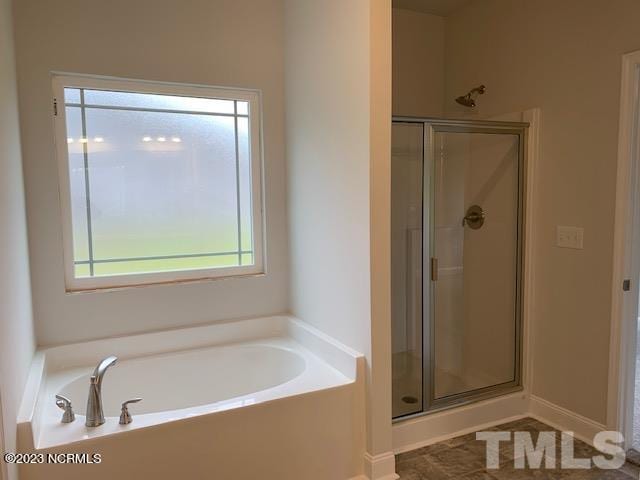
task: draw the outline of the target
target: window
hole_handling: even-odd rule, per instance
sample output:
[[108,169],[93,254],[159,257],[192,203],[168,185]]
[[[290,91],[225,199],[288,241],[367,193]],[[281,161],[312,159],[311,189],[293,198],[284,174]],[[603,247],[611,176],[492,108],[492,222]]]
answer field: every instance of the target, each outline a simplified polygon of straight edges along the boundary
[[79,76],[54,76],[54,107],[64,229],[66,286],[68,291],[261,273],[263,269],[262,254],[261,164],[259,94],[255,91],[107,79]]

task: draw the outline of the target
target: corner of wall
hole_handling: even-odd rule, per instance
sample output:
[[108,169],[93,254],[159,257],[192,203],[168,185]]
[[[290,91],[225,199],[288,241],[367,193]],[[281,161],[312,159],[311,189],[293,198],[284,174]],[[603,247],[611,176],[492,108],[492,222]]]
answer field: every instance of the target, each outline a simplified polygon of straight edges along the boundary
[[[2,268],[0,274],[0,368],[0,424],[3,428],[2,448],[7,451],[16,451],[16,421],[18,409],[35,346],[32,313],[31,292],[25,206],[17,99],[17,90],[11,4],[9,0],[1,0],[0,8],[0,94],[3,104],[0,122],[0,158],[4,159],[0,165],[0,242],[3,246],[0,261]],[[15,466],[2,464],[7,480],[17,479],[17,470]]]
[[[371,1],[370,22],[370,188],[369,196],[370,208],[371,333],[370,382],[368,389],[368,432],[366,464],[376,465],[381,462],[390,471],[384,475],[395,472],[393,454],[388,458],[392,448],[391,409],[391,368],[390,364],[391,352],[391,191],[391,129],[392,107],[392,7],[390,0]],[[383,478],[376,474],[375,478]]]

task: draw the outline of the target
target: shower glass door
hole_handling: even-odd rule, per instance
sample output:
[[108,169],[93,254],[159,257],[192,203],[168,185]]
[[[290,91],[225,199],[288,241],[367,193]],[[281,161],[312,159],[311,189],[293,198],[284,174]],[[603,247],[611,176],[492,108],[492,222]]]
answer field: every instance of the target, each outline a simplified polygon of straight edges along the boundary
[[[487,122],[437,121],[396,121],[393,128],[392,185],[392,272],[394,376],[393,416],[398,417],[441,409],[510,392],[520,388],[521,316],[521,276],[524,152],[525,125]],[[422,169],[407,167],[406,158],[397,154],[406,143],[411,132],[422,137]],[[407,375],[404,352],[417,352],[417,347],[406,348],[409,339],[418,334],[422,337],[421,364]],[[418,246],[411,215],[419,211],[422,216],[421,240]],[[413,393],[417,385],[416,369],[421,371],[422,393],[419,397]],[[420,193],[423,207],[418,209],[413,200]],[[414,311],[421,308],[420,327],[414,325],[417,320]],[[417,281],[417,263],[421,263],[422,282]],[[412,397],[417,400],[412,409],[407,403]],[[419,282],[422,290],[415,292]]]
[[501,388],[518,386],[519,382],[520,344],[520,235],[522,134],[520,130],[496,129],[486,127],[434,125],[429,128],[432,145],[431,239],[430,244],[432,271],[428,293],[431,297],[430,326],[429,407],[434,408],[465,400],[471,395],[495,392]]

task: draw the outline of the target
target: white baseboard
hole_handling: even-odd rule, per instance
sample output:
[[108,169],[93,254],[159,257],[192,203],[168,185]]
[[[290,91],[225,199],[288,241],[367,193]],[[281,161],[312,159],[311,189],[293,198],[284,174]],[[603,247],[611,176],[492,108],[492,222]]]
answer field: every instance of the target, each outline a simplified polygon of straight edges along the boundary
[[364,454],[365,472],[364,479],[369,480],[395,480],[400,477],[395,472],[395,457],[394,452],[390,451],[377,455],[373,456],[367,453]]
[[394,424],[393,429],[393,449],[396,454],[412,450],[435,443],[513,420],[525,417],[528,412],[528,395],[524,392],[519,392],[503,396],[411,419]]
[[591,445],[593,444],[593,439],[596,434],[602,431],[609,430],[605,425],[592,420],[534,395],[530,395],[529,412],[530,416],[559,430],[574,432],[575,437]]

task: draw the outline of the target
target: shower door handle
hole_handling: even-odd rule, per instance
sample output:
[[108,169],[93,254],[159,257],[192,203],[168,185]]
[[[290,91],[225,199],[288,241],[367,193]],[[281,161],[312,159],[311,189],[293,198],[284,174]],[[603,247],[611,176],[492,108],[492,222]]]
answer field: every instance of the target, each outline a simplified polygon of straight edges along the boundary
[[484,223],[486,214],[482,208],[478,205],[472,205],[467,211],[462,221],[462,226],[468,225],[472,229],[478,229],[482,227]]
[[430,257],[430,272],[431,280],[435,282],[436,281],[438,280],[438,259],[434,257]]

